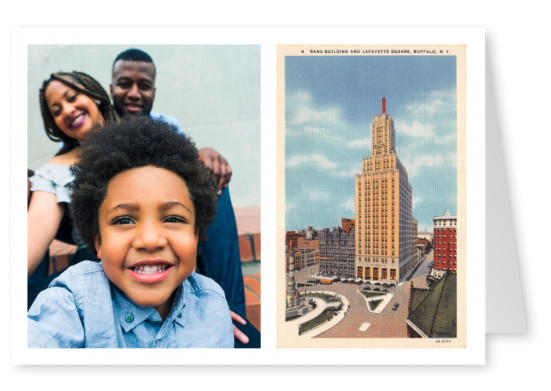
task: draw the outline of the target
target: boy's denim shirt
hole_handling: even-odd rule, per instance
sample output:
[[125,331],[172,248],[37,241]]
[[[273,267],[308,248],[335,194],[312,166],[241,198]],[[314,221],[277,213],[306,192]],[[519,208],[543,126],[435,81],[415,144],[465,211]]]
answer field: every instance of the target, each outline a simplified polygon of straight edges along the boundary
[[208,348],[232,348],[234,344],[233,328],[229,310],[223,291],[212,279],[194,273],[176,290],[171,310],[164,323],[155,308],[138,306],[107,279],[100,262],[84,261],[71,267],[52,282],[49,287],[39,295],[28,312],[28,346],[50,348]]

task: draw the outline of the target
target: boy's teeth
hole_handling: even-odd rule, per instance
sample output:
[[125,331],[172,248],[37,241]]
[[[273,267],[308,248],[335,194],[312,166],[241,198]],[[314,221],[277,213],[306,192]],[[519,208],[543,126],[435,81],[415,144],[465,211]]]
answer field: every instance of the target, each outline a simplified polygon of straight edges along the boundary
[[157,273],[166,270],[167,266],[168,265],[154,265],[150,266],[146,265],[147,266],[138,266],[133,268],[134,271],[138,273],[148,274],[153,273]]

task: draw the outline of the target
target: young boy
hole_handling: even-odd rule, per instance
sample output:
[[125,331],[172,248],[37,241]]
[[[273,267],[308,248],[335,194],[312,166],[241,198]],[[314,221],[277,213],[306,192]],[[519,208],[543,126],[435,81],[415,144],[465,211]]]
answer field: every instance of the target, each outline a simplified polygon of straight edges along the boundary
[[49,347],[134,348],[233,347],[234,339],[229,309],[222,290],[214,281],[194,273],[198,239],[213,219],[216,209],[216,186],[209,171],[198,158],[197,150],[191,141],[176,131],[167,123],[140,116],[121,121],[91,134],[83,144],[80,160],[72,169],[75,179],[72,185],[71,207],[74,222],[83,240],[102,263],[85,261],[71,267],[56,279],[37,298],[28,312],[28,347]]

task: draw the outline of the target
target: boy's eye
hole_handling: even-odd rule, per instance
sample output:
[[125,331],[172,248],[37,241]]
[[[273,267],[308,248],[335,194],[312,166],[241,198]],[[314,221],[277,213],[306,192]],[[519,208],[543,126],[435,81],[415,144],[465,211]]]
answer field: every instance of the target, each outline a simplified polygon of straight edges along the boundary
[[113,218],[112,224],[117,225],[123,225],[132,224],[133,222],[131,218],[122,216],[124,217],[118,217],[114,219]]
[[164,222],[169,223],[186,223],[187,221],[186,219],[180,216],[169,216],[164,219]]

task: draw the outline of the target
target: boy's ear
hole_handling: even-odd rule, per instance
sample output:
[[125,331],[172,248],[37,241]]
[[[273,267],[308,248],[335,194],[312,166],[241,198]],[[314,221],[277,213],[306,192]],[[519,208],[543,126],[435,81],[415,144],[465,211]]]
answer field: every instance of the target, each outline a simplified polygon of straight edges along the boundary
[[194,233],[196,244],[197,245],[198,245],[199,235],[200,237],[199,233],[199,229],[195,229]]
[[101,237],[99,233],[100,232],[98,232],[94,234],[94,244],[97,254],[97,258],[101,259]]

